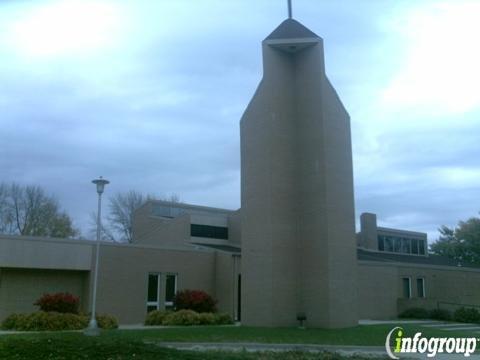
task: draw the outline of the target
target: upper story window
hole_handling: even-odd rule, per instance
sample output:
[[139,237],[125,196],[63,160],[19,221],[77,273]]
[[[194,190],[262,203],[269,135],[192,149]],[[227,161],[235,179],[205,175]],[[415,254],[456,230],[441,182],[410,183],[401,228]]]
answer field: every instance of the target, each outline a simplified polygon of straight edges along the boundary
[[152,208],[152,215],[157,216],[172,218],[174,218],[186,212],[185,211],[185,210],[181,208],[173,206],[159,205],[154,205]]
[[386,235],[380,235],[377,237],[378,241],[378,249],[379,251],[399,253],[405,254],[426,255],[426,241],[421,239],[417,239],[402,237]]
[[226,227],[213,226],[207,225],[191,224],[191,236],[194,237],[212,238],[217,239],[221,239],[228,240],[228,228]]

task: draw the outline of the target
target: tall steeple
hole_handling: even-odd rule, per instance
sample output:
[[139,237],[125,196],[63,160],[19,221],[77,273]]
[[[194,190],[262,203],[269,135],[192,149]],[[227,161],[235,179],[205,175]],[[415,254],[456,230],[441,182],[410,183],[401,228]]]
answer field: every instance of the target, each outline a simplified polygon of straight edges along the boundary
[[263,77],[241,120],[242,278],[242,323],[247,325],[270,326],[293,326],[297,324],[297,313],[306,314],[308,327],[343,327],[357,325],[356,254],[354,219],[352,159],[349,117],[338,96],[326,76],[324,66],[323,42],[321,38],[297,21],[290,18],[281,23],[263,42]]

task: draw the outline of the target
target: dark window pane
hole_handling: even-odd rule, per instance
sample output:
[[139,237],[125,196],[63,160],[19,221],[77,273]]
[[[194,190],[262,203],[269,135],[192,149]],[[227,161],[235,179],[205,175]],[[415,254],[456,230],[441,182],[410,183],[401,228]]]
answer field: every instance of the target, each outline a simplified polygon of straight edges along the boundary
[[394,252],[400,252],[401,250],[401,238],[395,237],[394,240],[394,246],[395,244]]
[[147,306],[147,313],[152,311],[157,310],[157,306]]
[[386,236],[385,239],[385,251],[389,252],[393,252],[394,251],[393,240],[391,237]]
[[185,211],[181,208],[174,207],[165,205],[154,205],[152,209],[152,213],[154,216],[158,216],[170,218],[173,218],[183,214]]
[[176,293],[176,275],[167,275],[166,278],[166,294],[165,301],[168,302],[172,302]]
[[419,254],[424,255],[425,255],[425,241],[423,240],[419,240]]
[[412,254],[418,254],[418,240],[416,239],[412,239]]
[[378,250],[380,251],[384,251],[384,236],[378,236]]
[[408,278],[404,278],[402,279],[403,285],[403,297],[405,298],[409,298],[411,297],[410,290],[410,279]]
[[216,239],[228,239],[228,227],[222,227],[205,225],[191,224],[191,236],[194,237],[215,238]]
[[406,254],[410,253],[410,239],[404,238],[402,238],[401,241],[401,252]]
[[417,293],[419,298],[423,298],[425,297],[424,288],[424,279],[422,278],[418,278],[417,281]]
[[158,275],[154,274],[149,274],[148,279],[148,294],[147,301],[150,302],[157,302],[158,300]]

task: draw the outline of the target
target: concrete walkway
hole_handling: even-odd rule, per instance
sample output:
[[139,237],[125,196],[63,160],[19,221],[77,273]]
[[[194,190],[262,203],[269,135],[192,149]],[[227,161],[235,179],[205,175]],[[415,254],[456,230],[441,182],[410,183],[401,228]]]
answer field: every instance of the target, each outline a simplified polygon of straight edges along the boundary
[[442,322],[434,320],[411,320],[398,319],[394,320],[359,320],[359,325],[382,325],[386,324],[399,325],[403,324],[424,325],[429,325],[442,324],[445,322]]
[[440,321],[430,320],[385,320],[387,321],[379,320],[360,320],[358,325],[380,325],[385,324],[399,326],[403,324],[418,325],[419,327],[432,328],[440,330],[451,331],[467,331],[477,335],[480,334],[480,325],[478,324],[461,323]]
[[[259,352],[271,351],[275,352],[292,351],[313,352],[311,353],[329,352],[336,353],[348,357],[356,355],[374,359],[389,359],[384,347],[368,346],[340,346],[324,345],[302,344],[270,344],[248,343],[187,343],[165,342],[148,342],[159,346],[178,350],[201,351],[210,351],[214,350],[227,351],[236,351]],[[445,360],[450,360],[465,359],[464,355],[448,354],[439,354],[433,359]],[[425,354],[409,354],[408,356],[404,355],[399,356],[402,360],[413,359],[431,359]],[[480,355],[472,355],[467,359],[480,360]]]

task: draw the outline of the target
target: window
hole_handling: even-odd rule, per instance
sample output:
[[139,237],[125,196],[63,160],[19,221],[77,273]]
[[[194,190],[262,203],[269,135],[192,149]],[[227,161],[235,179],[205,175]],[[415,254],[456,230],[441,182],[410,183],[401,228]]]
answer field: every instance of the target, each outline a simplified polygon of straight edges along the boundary
[[381,251],[398,253],[405,254],[426,255],[426,241],[421,239],[408,238],[400,237],[385,235],[380,235],[377,237],[378,243],[378,250]]
[[148,276],[148,280],[147,301],[147,312],[153,311],[154,310],[158,310],[160,305],[159,300],[160,278],[160,274],[154,274],[150,273]]
[[408,277],[404,277],[406,278],[402,278],[403,293],[403,297],[406,298],[411,298],[411,279]]
[[417,278],[417,294],[419,298],[425,298],[425,279],[423,278]]
[[393,240],[391,237],[385,237],[385,251],[388,252],[392,252],[394,251]]
[[394,252],[398,252],[397,253],[401,251],[401,238],[395,237],[394,238]]
[[411,253],[410,246],[410,239],[406,238],[402,238],[401,241],[402,241],[401,246],[401,252],[407,254]]
[[419,240],[419,254],[421,255],[425,255],[425,241],[423,240]]
[[377,238],[378,242],[378,250],[380,251],[384,251],[384,238],[386,237],[382,236],[378,236]]
[[155,205],[152,209],[152,215],[170,218],[174,218],[185,213],[185,210],[181,208],[173,206],[163,205]]
[[419,240],[416,239],[412,239],[412,254],[418,254],[418,246]]
[[222,227],[205,225],[191,224],[191,237],[201,237],[208,238],[223,239],[228,240],[228,227]]
[[167,309],[173,309],[174,303],[173,305],[173,301],[177,291],[177,275],[175,274],[167,274],[166,276],[166,280],[165,307]]

